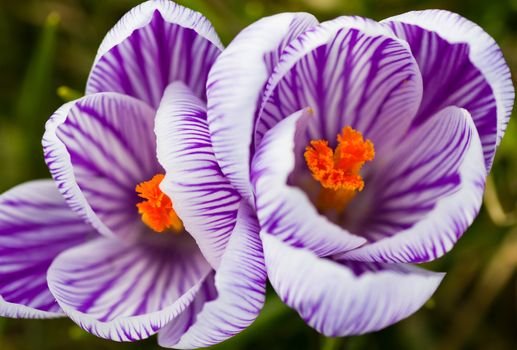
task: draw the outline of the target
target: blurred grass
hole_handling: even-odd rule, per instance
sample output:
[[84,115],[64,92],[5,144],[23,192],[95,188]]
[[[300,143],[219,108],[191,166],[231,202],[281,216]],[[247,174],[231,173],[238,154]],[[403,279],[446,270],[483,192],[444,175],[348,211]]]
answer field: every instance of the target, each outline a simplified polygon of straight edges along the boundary
[[[396,325],[377,333],[345,339],[323,339],[303,323],[296,314],[270,295],[263,313],[251,328],[229,341],[213,348],[218,350],[233,349],[384,349],[489,349],[517,349],[517,224],[517,120],[513,119],[498,151],[481,214],[452,252],[426,267],[439,271],[447,271],[448,275],[432,300],[419,312]],[[81,95],[97,48],[105,34],[122,14],[139,2],[135,0],[0,0],[0,161],[3,165],[0,171],[0,192],[26,180],[48,176],[42,157],[40,142],[44,120],[64,102]],[[178,2],[203,13],[212,21],[225,44],[240,30],[262,16],[285,11],[310,11],[323,21],[344,14],[355,14],[380,19],[414,9],[443,8],[457,12],[481,25],[498,41],[513,72],[517,72],[517,0],[383,0],[196,0]],[[101,340],[83,331],[68,320],[34,321],[0,319],[0,350],[121,349],[158,349],[155,338],[134,344],[120,344]]]
[[[23,129],[23,136],[27,144],[29,150],[35,151],[41,148],[41,142],[40,140],[46,116],[41,114],[41,110],[45,105],[46,101],[53,95],[50,80],[53,74],[54,63],[57,40],[57,32],[60,21],[60,15],[54,11],[49,13],[44,22],[35,48],[33,53],[29,59],[25,74],[23,78],[14,111],[18,123]],[[30,152],[29,158],[23,163],[26,173],[26,177],[30,178],[30,174],[36,173],[43,168],[40,152]]]

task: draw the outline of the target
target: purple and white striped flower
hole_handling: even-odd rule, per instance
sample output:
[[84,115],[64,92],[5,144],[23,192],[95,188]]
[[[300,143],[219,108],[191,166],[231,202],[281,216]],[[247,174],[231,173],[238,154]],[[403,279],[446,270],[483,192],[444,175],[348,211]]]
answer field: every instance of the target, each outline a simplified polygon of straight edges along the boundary
[[208,122],[215,154],[223,172],[243,197],[256,208],[261,230],[267,272],[272,285],[283,301],[296,310],[309,325],[327,336],[344,336],[379,330],[408,316],[421,307],[437,288],[444,275],[411,265],[436,259],[450,250],[472,222],[480,209],[486,177],[513,108],[514,92],[509,70],[495,41],[477,25],[453,13],[431,10],[404,14],[379,22],[357,17],[343,17],[319,24],[312,15],[286,13],[262,19],[242,31],[217,59],[208,77]]
[[159,332],[159,345],[177,348],[195,348],[208,346],[225,340],[248,326],[257,316],[264,302],[266,275],[257,219],[254,213],[222,173],[213,154],[206,116],[206,82],[209,70],[223,48],[210,23],[202,15],[168,1],[158,0],[144,3],[127,13],[108,34],[101,45],[89,77],[85,97],[63,105],[48,121],[43,141],[45,158],[54,180],[35,181],[17,186],[0,197],[0,316],[9,317],[42,318],[68,316],[84,329],[100,337],[120,341],[132,341],[145,338]]

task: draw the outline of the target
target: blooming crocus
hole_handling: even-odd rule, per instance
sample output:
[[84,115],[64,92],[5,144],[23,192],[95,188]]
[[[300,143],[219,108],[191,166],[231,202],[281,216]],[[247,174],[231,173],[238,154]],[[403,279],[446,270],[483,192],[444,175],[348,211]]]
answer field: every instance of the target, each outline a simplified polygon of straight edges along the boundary
[[478,26],[455,13],[431,10],[404,14],[379,22],[357,17],[342,17],[320,24],[309,14],[282,14],[262,19],[242,31],[218,58],[207,79],[208,119],[214,151],[222,170],[244,198],[255,207],[260,223],[267,272],[272,285],[283,301],[296,310],[309,325],[327,336],[354,335],[381,329],[412,314],[430,298],[444,276],[412,265],[437,259],[451,249],[477,215],[481,205],[486,177],[508,121],[513,104],[514,92],[509,70],[495,41]]
[[45,158],[53,179],[25,183],[0,196],[0,316],[9,317],[42,318],[68,316],[84,329],[100,337],[120,341],[131,341],[145,338],[159,332],[159,344],[166,347],[194,348],[212,345],[230,337],[249,325],[256,317],[263,304],[266,275],[256,218],[248,205],[222,174],[213,154],[206,119],[205,85],[209,69],[223,48],[210,23],[202,15],[168,1],[148,1],[128,12],[107,35],[100,47],[88,80],[85,97],[65,104],[47,122],[43,143]]

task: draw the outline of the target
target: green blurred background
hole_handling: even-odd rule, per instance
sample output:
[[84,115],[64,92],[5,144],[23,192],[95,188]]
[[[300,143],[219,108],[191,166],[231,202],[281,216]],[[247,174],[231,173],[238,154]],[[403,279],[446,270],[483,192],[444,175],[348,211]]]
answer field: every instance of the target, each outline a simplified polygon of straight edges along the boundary
[[[415,315],[381,332],[343,339],[325,339],[305,325],[294,312],[282,305],[270,290],[263,313],[252,327],[214,349],[423,349],[517,349],[517,128],[517,120],[513,119],[510,124],[497,156],[488,185],[483,208],[477,220],[451,253],[426,267],[438,271],[447,271],[448,275],[434,297]],[[44,123],[51,113],[65,101],[74,98],[83,91],[87,76],[97,48],[105,34],[125,12],[140,2],[136,0],[0,0],[0,193],[23,181],[49,176],[43,161],[40,143]],[[286,11],[309,11],[323,21],[347,13],[379,19],[415,9],[443,8],[454,11],[478,23],[498,41],[513,72],[517,75],[517,0],[382,0],[193,0],[178,2],[201,12],[211,20],[225,44],[247,25],[263,16]],[[95,338],[65,319],[44,321],[0,319],[0,350],[49,349],[157,349],[156,339],[130,344],[120,344]]]

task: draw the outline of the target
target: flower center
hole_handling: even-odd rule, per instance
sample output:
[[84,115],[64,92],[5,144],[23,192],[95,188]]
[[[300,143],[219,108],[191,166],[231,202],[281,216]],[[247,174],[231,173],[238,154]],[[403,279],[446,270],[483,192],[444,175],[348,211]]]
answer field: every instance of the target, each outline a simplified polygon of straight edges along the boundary
[[137,185],[135,189],[139,196],[144,199],[144,200],[136,205],[144,223],[156,232],[161,233],[169,228],[179,234],[183,229],[183,224],[181,220],[177,215],[172,206],[172,202],[169,197],[162,192],[159,187],[160,184],[164,178],[164,174],[156,174],[151,180],[143,182]]
[[364,181],[359,173],[365,163],[373,160],[375,155],[374,146],[370,140],[364,140],[363,135],[349,126],[345,126],[337,137],[338,146],[333,151],[328,145],[328,141],[324,140],[312,140],[306,148],[304,155],[307,165],[314,179],[318,181],[322,187],[316,204],[321,210],[334,209],[342,211],[358,192],[363,190],[364,186]]

